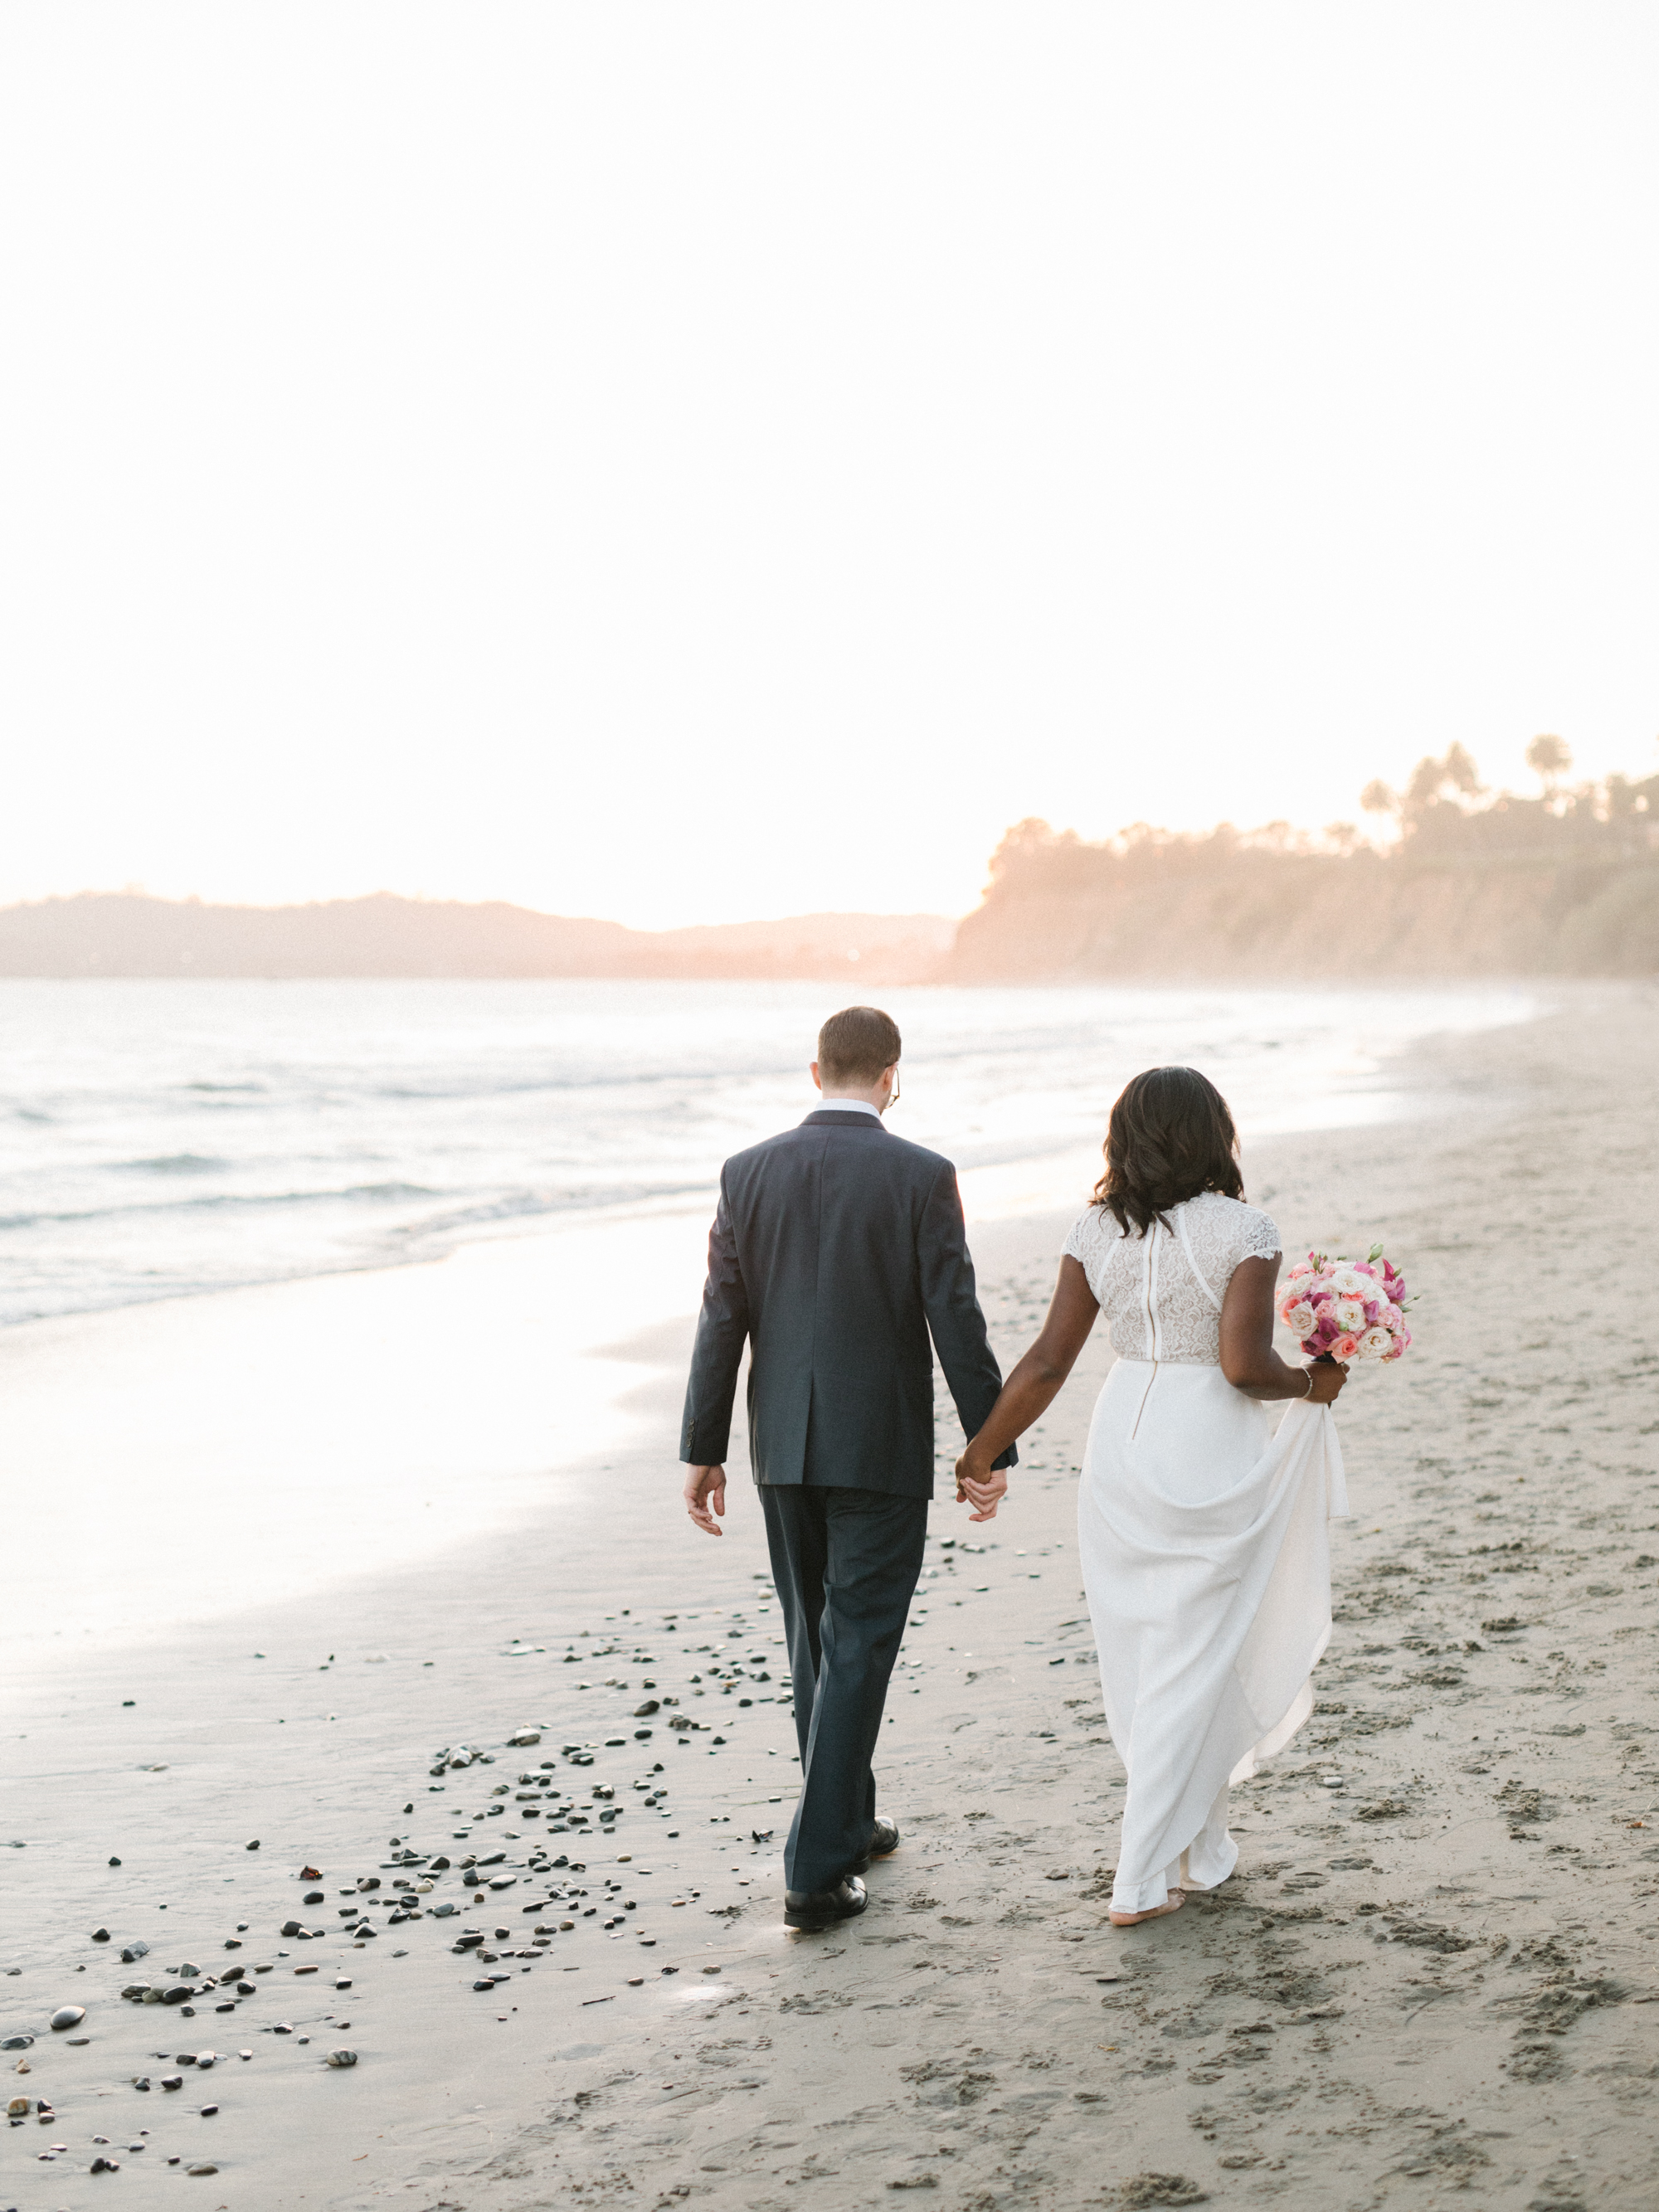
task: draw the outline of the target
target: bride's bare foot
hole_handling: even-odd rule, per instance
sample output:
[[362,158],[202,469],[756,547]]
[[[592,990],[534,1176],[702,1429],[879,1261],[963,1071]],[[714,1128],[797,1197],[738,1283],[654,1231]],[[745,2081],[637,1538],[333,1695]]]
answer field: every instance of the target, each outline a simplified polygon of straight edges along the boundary
[[1114,1927],[1129,1927],[1155,1917],[1163,1917],[1179,1910],[1186,1901],[1183,1892],[1178,1890],[1168,1891],[1165,1905],[1143,1911],[1127,1914],[1109,1911],[1109,1920]]

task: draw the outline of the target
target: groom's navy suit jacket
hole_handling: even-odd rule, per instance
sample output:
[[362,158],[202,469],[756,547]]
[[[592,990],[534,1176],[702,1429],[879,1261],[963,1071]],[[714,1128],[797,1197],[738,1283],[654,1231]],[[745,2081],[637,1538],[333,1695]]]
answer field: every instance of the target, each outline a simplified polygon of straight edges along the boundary
[[[830,1107],[726,1162],[709,1248],[709,1267],[685,1401],[680,1458],[694,1465],[721,1464],[726,1457],[736,1382],[745,1340],[753,1340],[748,1395],[751,1467],[758,1484],[850,1486],[927,1499],[933,1495],[933,1340],[967,1436],[988,1417],[1002,1382],[977,1299],[954,1170],[949,1160],[891,1134],[870,1114]],[[1014,1464],[1012,1447],[996,1463]]]

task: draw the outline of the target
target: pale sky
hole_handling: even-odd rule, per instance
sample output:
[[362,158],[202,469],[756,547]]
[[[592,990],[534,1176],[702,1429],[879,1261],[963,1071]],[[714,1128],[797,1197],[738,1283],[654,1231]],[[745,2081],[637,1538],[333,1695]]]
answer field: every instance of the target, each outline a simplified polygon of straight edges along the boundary
[[0,15],[0,900],[124,884],[259,902],[392,888],[666,925],[829,908],[965,911],[1003,828],[1032,813],[1097,837],[1125,823],[1356,820],[1360,787],[1461,739],[1490,779],[1527,782],[1521,751],[1540,730],[1564,734],[1587,774],[1659,767],[1659,11],[1640,4],[1118,5],[1105,0],[567,4],[16,0]]

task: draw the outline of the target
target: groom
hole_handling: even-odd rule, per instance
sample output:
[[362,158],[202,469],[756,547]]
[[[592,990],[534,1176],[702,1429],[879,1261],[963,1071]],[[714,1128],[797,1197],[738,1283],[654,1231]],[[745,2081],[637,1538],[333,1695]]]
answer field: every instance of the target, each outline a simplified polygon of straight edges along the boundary
[[734,1388],[745,1340],[752,1346],[748,1389],[750,1449],[789,1648],[804,1783],[785,1850],[787,1924],[820,1929],[866,1908],[860,1871],[898,1846],[897,1826],[876,1816],[872,1761],[888,1684],[921,1564],[933,1468],[932,1339],[967,1436],[983,1424],[1001,1386],[978,1303],[951,1163],[886,1132],[881,1117],[898,1095],[899,1030],[884,1012],[855,1006],[824,1023],[811,1072],[824,1103],[799,1125],[730,1158],[724,1167],[681,1433],[687,1510],[698,1528],[719,1536]]

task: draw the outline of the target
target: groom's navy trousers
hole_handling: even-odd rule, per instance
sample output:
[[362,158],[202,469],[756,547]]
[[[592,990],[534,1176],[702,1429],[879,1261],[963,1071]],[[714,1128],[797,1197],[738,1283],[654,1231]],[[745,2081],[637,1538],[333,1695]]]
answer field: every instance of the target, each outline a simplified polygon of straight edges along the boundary
[[873,1115],[828,1106],[790,1130],[727,1160],[723,1173],[681,1435],[680,1459],[696,1465],[724,1464],[742,1352],[750,1347],[748,1397],[750,1462],[765,1513],[772,1565],[788,1636],[804,1782],[784,1857],[787,1887],[809,1893],[831,1888],[868,1850],[876,1803],[872,1761],[890,1676],[921,1562],[934,1462],[933,1356],[936,1351],[967,1436],[983,1425],[1001,1386],[975,1292],[954,1170],[947,1159],[891,1135]]
[[786,1886],[810,1893],[833,1888],[868,1848],[877,1810],[872,1762],[888,1686],[922,1562],[929,1501],[854,1487],[803,1486],[761,1487],[771,1563],[788,1638],[796,1728],[804,1780],[784,1853]]

